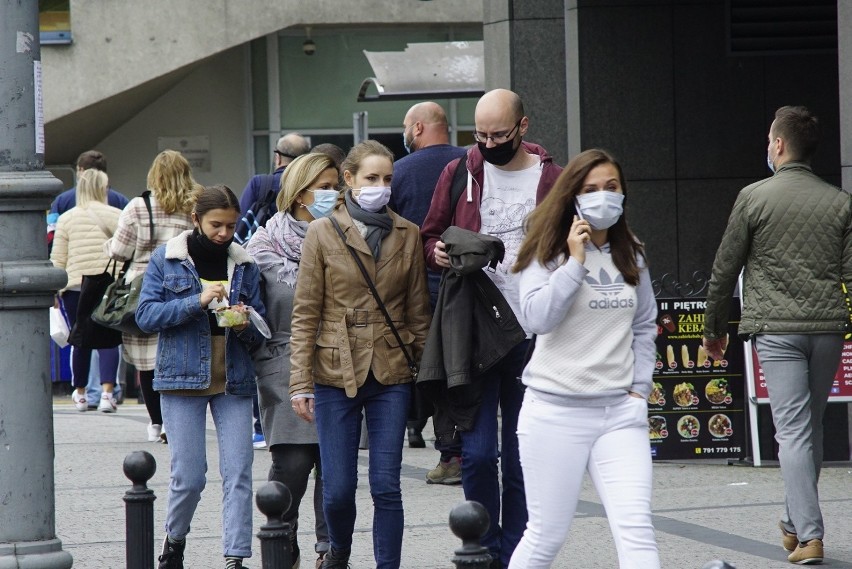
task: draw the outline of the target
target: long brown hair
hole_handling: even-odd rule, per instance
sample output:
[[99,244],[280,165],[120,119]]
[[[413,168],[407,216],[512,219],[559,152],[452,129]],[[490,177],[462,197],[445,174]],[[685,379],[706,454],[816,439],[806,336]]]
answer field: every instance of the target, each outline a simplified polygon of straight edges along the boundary
[[[569,252],[566,240],[576,212],[575,199],[589,173],[598,166],[609,163],[617,169],[620,184],[627,202],[627,189],[621,166],[609,153],[600,149],[590,149],[579,154],[570,161],[554,184],[547,197],[534,209],[525,222],[526,235],[521,245],[513,271],[518,272],[525,268],[534,260],[544,265]],[[644,248],[629,228],[625,212],[607,232],[613,261],[627,284],[638,286],[640,269],[637,263],[637,256],[644,258]]]

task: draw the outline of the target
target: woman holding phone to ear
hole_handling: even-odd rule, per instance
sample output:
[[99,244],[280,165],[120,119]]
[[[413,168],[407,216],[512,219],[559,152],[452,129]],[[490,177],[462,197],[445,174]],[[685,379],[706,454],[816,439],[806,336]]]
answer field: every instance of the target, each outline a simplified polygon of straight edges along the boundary
[[536,347],[522,377],[527,388],[517,427],[529,518],[524,535],[512,557],[509,569],[549,568],[566,539],[576,508],[584,474],[587,470],[604,504],[617,548],[620,569],[659,569],[660,565],[651,518],[652,470],[647,418],[647,404],[655,358],[656,306],[643,248],[629,228],[622,208],[627,188],[620,166],[607,152],[596,149],[583,152],[569,162],[545,200],[528,218],[527,231],[514,270],[520,273],[521,311],[531,330],[538,335]]

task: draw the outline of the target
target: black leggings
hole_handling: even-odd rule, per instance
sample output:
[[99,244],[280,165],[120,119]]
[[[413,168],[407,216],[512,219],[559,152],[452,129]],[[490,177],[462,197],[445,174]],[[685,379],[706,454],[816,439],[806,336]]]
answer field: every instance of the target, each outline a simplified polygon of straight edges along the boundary
[[158,425],[162,425],[163,421],[160,402],[160,394],[153,389],[154,370],[145,371],[139,370],[139,383],[147,410],[152,424]]
[[292,497],[291,507],[283,514],[283,520],[291,525],[291,529],[295,532],[297,527],[299,506],[306,491],[309,477],[314,467],[318,468],[314,492],[315,530],[318,543],[329,541],[328,532],[323,512],[322,489],[322,483],[319,444],[275,444],[270,447],[272,462],[269,474],[269,480],[281,482],[290,490]]

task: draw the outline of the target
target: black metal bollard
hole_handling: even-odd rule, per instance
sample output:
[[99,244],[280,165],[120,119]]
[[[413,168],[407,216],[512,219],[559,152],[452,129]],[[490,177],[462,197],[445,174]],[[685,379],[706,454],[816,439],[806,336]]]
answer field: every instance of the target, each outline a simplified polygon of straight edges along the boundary
[[702,566],[702,569],[736,569],[734,566],[722,560],[713,560],[709,562]]
[[492,562],[492,558],[487,548],[482,546],[480,541],[489,528],[490,518],[486,508],[476,501],[465,501],[455,506],[450,512],[449,521],[450,528],[454,534],[462,540],[462,547],[456,550],[452,561],[458,569],[462,568],[469,569],[489,569]]
[[124,474],[133,482],[133,487],[125,493],[123,500],[126,504],[126,569],[153,569],[154,563],[153,503],[156,499],[153,490],[147,489],[147,481],[151,479],[156,471],[156,461],[152,455],[144,451],[135,451],[126,456],[123,463]]
[[292,566],[292,556],[290,536],[291,531],[290,524],[283,522],[282,516],[290,506],[292,500],[290,491],[282,482],[272,481],[257,490],[255,499],[259,510],[268,518],[267,523],[261,526],[257,536],[261,542],[261,569],[273,569],[288,568]]

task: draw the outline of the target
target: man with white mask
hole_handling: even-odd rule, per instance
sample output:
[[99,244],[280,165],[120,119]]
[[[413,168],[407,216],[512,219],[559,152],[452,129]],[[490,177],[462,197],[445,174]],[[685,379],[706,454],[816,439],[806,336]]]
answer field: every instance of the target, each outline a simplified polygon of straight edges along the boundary
[[[498,237],[505,244],[505,255],[494,271],[486,271],[508,302],[521,324],[517,275],[511,272],[523,235],[523,220],[547,194],[561,171],[542,147],[522,140],[530,127],[520,96],[504,88],[487,92],[478,102],[475,111],[475,137],[477,144],[462,158],[449,163],[439,178],[430,208],[421,228],[427,265],[434,270],[448,269],[451,265],[440,235],[451,225]],[[466,499],[481,502],[489,513],[491,524],[482,541],[494,558],[493,567],[506,567],[525,527],[527,516],[523,480],[518,454],[517,423],[523,392],[517,380],[521,373],[529,340],[521,343],[495,365],[476,377],[484,387],[480,404],[472,413],[458,414],[451,396],[442,402],[456,422],[456,428],[448,436],[462,438],[462,482]],[[458,200],[453,204],[452,187],[457,168],[465,168],[466,185]],[[498,404],[502,421],[501,443],[498,448]],[[502,497],[498,468],[498,457],[502,473]]]
[[773,175],[740,190],[714,262],[706,306],[703,345],[709,357],[720,361],[726,348],[730,301],[741,271],[745,268],[743,284],[743,312],[737,333],[753,340],[765,376],[785,490],[785,506],[779,521],[783,547],[790,552],[787,560],[798,565],[822,563],[824,527],[818,496],[818,483],[823,455],[823,417],[839,362],[849,317],[842,287],[852,279],[852,205],[849,194],[823,181],[812,170],[810,163],[819,142],[818,119],[802,106],[779,107],[768,133],[767,163]]

